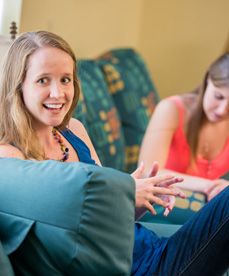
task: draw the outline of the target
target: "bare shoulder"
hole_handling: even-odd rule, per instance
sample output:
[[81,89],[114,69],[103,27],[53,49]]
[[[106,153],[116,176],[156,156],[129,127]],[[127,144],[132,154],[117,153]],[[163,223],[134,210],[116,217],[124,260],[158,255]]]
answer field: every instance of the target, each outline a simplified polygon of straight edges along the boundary
[[[177,111],[179,115],[179,110],[176,103],[170,98],[166,98],[162,100],[158,103],[158,104],[156,109],[161,110],[159,111],[164,112],[166,111],[168,114],[168,112],[177,113]],[[181,97],[177,95],[177,97],[181,102]]]
[[19,150],[15,147],[9,144],[3,144],[1,145],[0,146],[0,157],[8,157],[21,159],[25,159],[25,158],[21,151]]
[[80,138],[80,139],[85,140],[85,139],[88,135],[86,130],[83,124],[78,120],[74,118],[71,118],[69,124],[69,129],[76,135]]
[[179,121],[180,114],[179,109],[175,102],[171,99],[169,98],[165,98],[158,103],[156,109],[155,109],[152,117],[151,120],[155,126],[160,127],[158,128],[163,128],[167,127],[172,128],[177,128]]

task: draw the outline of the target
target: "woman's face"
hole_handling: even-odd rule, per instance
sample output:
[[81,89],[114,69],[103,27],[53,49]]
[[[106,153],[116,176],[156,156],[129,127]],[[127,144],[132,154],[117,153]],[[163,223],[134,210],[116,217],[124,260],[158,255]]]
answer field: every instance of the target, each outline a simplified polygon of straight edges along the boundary
[[216,122],[224,120],[229,119],[229,87],[216,87],[211,80],[208,80],[207,88],[206,89],[203,100],[203,108],[205,113],[208,120],[212,122]]
[[46,126],[56,126],[60,124],[71,107],[72,101],[74,95],[73,74],[73,61],[70,55],[62,50],[48,46],[37,50],[30,56],[26,76],[22,88],[23,99],[26,107],[32,116],[34,129],[37,129]]

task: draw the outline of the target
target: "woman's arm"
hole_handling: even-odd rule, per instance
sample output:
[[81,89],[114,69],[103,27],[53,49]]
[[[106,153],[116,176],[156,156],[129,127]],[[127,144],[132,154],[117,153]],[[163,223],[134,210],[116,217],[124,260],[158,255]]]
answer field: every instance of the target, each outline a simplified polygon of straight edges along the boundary
[[176,104],[170,99],[166,99],[159,102],[151,118],[144,137],[141,147],[139,157],[139,165],[143,161],[145,165],[145,172],[150,171],[152,167],[154,162],[157,161],[161,169],[165,167],[169,151],[173,136],[179,124],[179,116],[180,118],[179,110]]
[[1,145],[0,146],[0,157],[8,157],[21,159],[25,159],[25,158],[21,151],[19,150],[15,147],[9,144],[3,144]]

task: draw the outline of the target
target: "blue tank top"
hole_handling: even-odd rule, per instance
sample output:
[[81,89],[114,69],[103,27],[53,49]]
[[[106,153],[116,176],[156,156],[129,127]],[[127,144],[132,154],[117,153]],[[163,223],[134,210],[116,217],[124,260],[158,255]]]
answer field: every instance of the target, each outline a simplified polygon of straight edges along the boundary
[[96,164],[94,160],[91,158],[91,154],[89,149],[87,145],[69,129],[67,129],[59,132],[68,140],[68,141],[73,147],[76,151],[78,155],[79,159],[79,161],[84,163],[91,164]]

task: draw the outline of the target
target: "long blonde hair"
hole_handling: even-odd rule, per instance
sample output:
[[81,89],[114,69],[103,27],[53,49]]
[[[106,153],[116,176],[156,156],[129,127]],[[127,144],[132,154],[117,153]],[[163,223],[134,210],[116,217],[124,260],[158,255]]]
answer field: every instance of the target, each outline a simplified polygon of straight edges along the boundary
[[38,49],[49,46],[61,49],[71,56],[74,64],[73,75],[74,94],[72,104],[62,123],[58,126],[56,128],[60,130],[65,128],[68,124],[77,105],[80,91],[79,82],[77,75],[77,65],[74,53],[68,43],[61,37],[53,33],[45,31],[39,31],[35,32],[28,32],[21,35],[14,41],[8,51],[4,60],[0,82],[0,136],[1,144],[10,143],[19,149],[24,155],[26,159],[45,160],[45,155],[44,150],[40,143],[38,138],[33,128],[30,114],[24,104],[22,94],[22,88],[28,68],[29,59],[30,55]]
[[187,136],[187,140],[191,150],[192,156],[192,160],[194,160],[196,156],[197,152],[199,133],[202,126],[205,118],[205,114],[203,108],[203,100],[209,78],[213,82],[214,86],[219,87],[229,87],[229,53],[225,53],[225,54],[219,57],[216,61],[212,63],[205,75],[201,86],[192,92],[198,94],[198,98],[195,110],[190,120],[188,125]]

